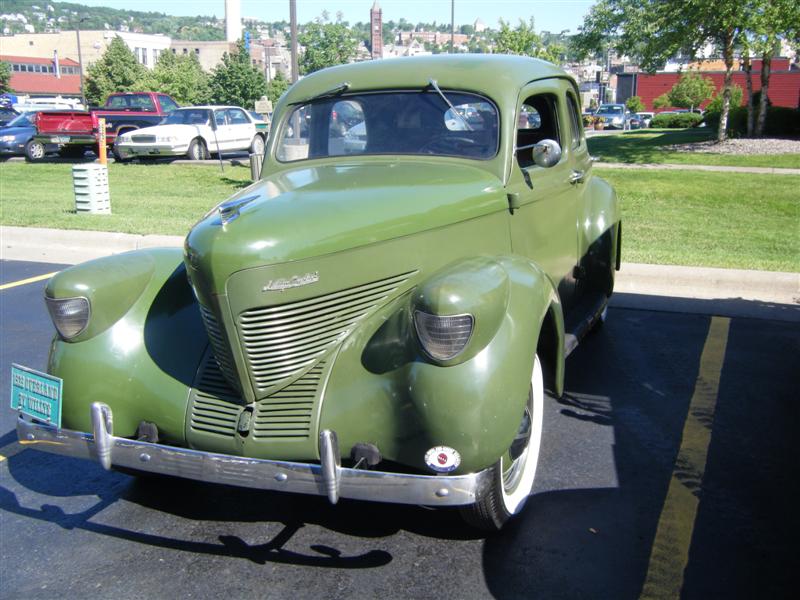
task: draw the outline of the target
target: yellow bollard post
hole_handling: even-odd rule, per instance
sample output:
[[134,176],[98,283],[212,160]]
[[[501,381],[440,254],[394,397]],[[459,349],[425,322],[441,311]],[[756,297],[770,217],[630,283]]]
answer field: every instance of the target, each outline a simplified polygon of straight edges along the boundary
[[107,165],[107,157],[106,134],[106,122],[105,118],[98,118],[98,155],[100,164]]

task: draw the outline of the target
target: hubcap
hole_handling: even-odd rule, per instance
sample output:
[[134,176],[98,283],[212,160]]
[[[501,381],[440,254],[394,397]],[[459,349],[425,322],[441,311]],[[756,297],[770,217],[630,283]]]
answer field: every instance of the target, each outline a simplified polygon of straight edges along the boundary
[[[519,430],[512,443],[506,455],[503,459],[503,486],[507,493],[513,491],[517,486],[523,472],[532,430],[532,419],[530,401],[525,409]],[[506,463],[509,465],[507,469],[505,467]]]
[[44,150],[42,145],[37,143],[38,144],[33,144],[31,147],[31,155],[35,158],[41,158],[44,154]]

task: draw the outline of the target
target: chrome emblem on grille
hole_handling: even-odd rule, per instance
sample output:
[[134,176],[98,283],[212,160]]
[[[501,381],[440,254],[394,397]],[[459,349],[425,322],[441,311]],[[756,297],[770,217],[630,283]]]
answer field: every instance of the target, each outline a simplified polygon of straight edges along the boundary
[[319,276],[318,272],[314,272],[301,275],[293,276],[289,278],[271,280],[262,288],[262,292],[277,291],[283,291],[287,289],[298,287],[315,283],[319,281]]

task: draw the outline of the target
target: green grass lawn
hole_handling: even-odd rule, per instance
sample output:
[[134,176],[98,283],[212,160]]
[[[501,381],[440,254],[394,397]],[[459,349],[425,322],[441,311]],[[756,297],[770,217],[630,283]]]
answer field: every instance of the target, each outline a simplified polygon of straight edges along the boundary
[[587,138],[590,154],[603,162],[640,163],[700,164],[705,165],[800,168],[800,154],[754,155],[733,155],[698,152],[682,152],[661,148],[667,145],[693,143],[712,139],[716,133],[706,127],[682,130],[660,130],[644,129],[612,135],[600,135]]
[[[629,262],[706,266],[800,272],[800,176],[783,176],[700,172],[604,170],[597,173],[614,184],[621,202],[624,222],[623,260]],[[0,163],[0,223],[7,225],[182,235],[208,210],[249,183],[249,168],[226,166],[224,174],[213,166],[165,164],[147,165],[126,164],[109,166],[112,212],[110,216],[75,214],[70,164],[60,163],[30,164],[20,163]]]
[[787,176],[695,172],[604,170],[596,172],[614,186],[621,202],[623,218],[623,261],[632,262],[798,272],[800,265],[800,176]]
[[111,231],[144,234],[153,233],[182,235],[211,208],[248,184],[250,175],[249,168],[225,165],[223,174],[218,166],[158,164],[145,165],[133,164],[109,164],[109,175],[112,215],[76,215],[71,171],[72,165],[67,163],[0,163],[0,222],[4,225]]

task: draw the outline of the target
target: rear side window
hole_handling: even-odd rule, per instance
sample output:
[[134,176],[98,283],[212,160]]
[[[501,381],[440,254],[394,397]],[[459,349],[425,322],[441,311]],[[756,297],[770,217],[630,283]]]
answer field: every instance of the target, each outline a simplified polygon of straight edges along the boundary
[[578,112],[576,100],[572,94],[568,92],[567,97],[567,103],[570,119],[572,148],[576,148],[580,146],[582,129],[581,120]]
[[158,97],[163,112],[167,113],[179,108],[177,104],[168,96],[161,94]]

